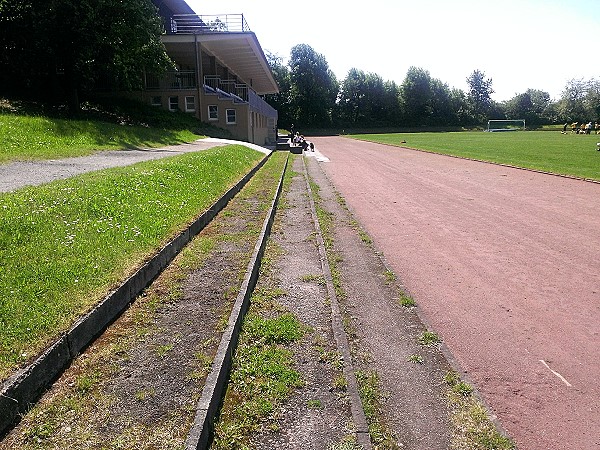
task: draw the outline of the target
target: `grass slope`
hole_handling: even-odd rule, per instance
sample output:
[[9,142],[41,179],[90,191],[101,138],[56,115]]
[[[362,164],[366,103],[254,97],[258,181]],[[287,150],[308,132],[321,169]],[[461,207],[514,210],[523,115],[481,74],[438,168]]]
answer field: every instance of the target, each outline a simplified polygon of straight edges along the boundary
[[0,379],[4,378],[14,367],[36,354],[50,340],[69,327],[78,316],[90,308],[117,282],[133,271],[135,267],[216,200],[222,193],[241,178],[264,155],[247,147],[234,145],[113,169],[95,172],[37,187],[27,188],[0,195],[0,330]]
[[387,144],[488,161],[572,176],[600,180],[600,152],[596,151],[596,143],[600,141],[600,136],[590,135],[562,134],[558,132],[545,132],[541,131],[490,133],[476,131],[474,132],[372,134],[352,135],[352,138]]
[[194,141],[206,135],[214,137],[232,137],[228,132],[202,123],[192,115],[180,112],[174,113],[145,105],[133,101],[115,100],[94,104],[86,103],[83,110],[76,115],[67,115],[64,111],[48,108],[38,104],[15,101],[0,98],[0,165],[16,160],[52,159],[86,155],[101,150],[112,150],[128,148],[148,148]]

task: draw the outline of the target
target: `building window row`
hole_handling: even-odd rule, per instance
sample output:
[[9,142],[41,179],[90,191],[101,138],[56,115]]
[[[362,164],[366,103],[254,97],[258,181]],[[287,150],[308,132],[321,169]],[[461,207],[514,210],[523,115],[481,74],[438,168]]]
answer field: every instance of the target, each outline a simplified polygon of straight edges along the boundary
[[[196,96],[184,96],[184,112],[196,112]],[[176,111],[180,110],[179,105],[179,96],[168,96],[168,109],[171,111]],[[162,105],[162,96],[151,96],[151,105],[161,107]]]
[[[196,96],[184,96],[184,110],[187,112],[196,112]],[[237,113],[235,109],[226,109],[226,124],[233,125],[237,124]],[[209,121],[219,121],[218,105],[208,105],[208,117]],[[168,109],[171,111],[179,111],[179,96],[168,96]],[[151,105],[160,107],[162,104],[162,96],[153,96],[151,99]]]

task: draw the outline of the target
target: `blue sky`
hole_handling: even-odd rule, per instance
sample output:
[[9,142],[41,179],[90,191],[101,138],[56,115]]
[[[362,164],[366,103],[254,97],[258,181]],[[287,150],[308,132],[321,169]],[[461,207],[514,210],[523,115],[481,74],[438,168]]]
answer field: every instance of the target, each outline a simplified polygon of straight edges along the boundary
[[473,0],[374,0],[363,2],[302,0],[296,3],[270,0],[230,0],[226,2],[194,0],[186,1],[199,14],[243,13],[250,27],[256,34],[264,50],[277,54],[287,60],[293,45],[306,43],[323,55],[340,82],[351,68],[377,73],[385,80],[393,80],[401,84],[410,65],[420,67],[450,86],[467,90],[466,77],[477,68],[493,79],[494,99],[498,101],[506,100],[530,88],[548,91],[553,98],[558,98],[569,78],[600,78],[600,67],[597,44],[600,40],[600,2],[593,0],[570,1],[562,0],[505,0],[501,1]]

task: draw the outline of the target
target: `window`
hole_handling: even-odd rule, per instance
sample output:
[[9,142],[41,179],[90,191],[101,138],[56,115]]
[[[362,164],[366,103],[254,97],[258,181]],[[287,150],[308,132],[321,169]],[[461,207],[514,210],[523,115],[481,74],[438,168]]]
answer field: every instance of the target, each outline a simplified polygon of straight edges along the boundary
[[208,118],[210,121],[214,121],[218,120],[218,106],[216,105],[208,105]]
[[234,109],[227,109],[226,112],[226,123],[229,124],[236,124],[236,110]]
[[193,96],[186,96],[185,99],[185,111],[188,112],[194,112],[196,111],[195,102],[195,97]]
[[160,96],[153,96],[151,100],[151,105],[154,106],[162,106],[162,100]]
[[179,109],[178,98],[177,96],[173,96],[169,97],[169,110],[172,111],[176,111]]

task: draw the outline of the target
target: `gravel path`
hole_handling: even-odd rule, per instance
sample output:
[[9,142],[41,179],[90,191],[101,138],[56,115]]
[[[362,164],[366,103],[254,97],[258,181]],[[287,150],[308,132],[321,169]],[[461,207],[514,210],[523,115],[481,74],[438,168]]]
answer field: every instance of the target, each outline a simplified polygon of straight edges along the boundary
[[336,137],[313,138],[316,147],[331,161],[321,165],[355,215],[383,252],[388,263],[415,298],[430,326],[442,336],[453,355],[499,418],[502,425],[522,449],[600,449],[600,280],[600,211],[597,207],[600,185],[526,171]]
[[187,144],[168,146],[160,148],[112,151],[104,151],[83,157],[36,161],[19,161],[6,164],[0,164],[0,192],[7,192],[27,186],[44,184],[57,179],[65,179],[83,173],[115,167],[131,165],[138,162],[163,158],[189,152],[198,151],[230,143],[246,145],[264,152],[265,148],[242,142],[211,138],[206,138]]

